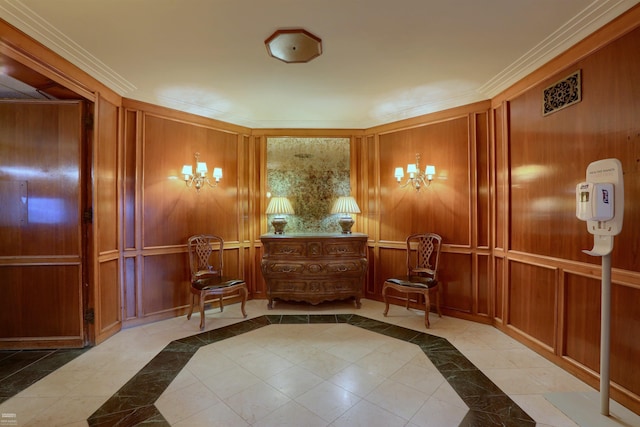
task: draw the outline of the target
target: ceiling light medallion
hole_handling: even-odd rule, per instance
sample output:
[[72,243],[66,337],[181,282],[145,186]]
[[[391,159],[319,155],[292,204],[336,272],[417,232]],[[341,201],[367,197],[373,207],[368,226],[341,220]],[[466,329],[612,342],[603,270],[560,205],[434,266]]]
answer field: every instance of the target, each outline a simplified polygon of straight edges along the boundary
[[314,35],[303,29],[281,29],[274,32],[270,37],[265,40],[265,45],[270,56],[287,63],[306,63],[321,55],[322,51],[322,43],[321,39]]

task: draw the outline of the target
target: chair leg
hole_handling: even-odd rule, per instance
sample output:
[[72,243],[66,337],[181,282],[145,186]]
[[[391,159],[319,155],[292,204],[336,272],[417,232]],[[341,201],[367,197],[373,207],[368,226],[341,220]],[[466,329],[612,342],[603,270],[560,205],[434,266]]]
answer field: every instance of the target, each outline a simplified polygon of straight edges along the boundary
[[430,305],[429,292],[427,289],[427,291],[423,293],[425,301],[425,323],[426,329],[430,327],[429,317]]
[[220,310],[222,313],[224,309],[223,300],[223,295],[220,295],[219,300],[219,304]]
[[387,290],[388,288],[385,283],[385,285],[383,285],[382,294],[385,304],[385,309],[383,313],[384,317],[388,317],[387,316],[389,309],[389,304],[387,296]]
[[191,317],[193,312],[193,308],[195,303],[195,296],[192,292],[191,294],[191,302],[188,314],[187,315],[187,320],[190,320]]
[[205,302],[205,296],[204,292],[201,292],[199,298],[199,304],[201,320],[200,321],[200,330],[203,330],[205,326],[205,316],[204,312]]
[[242,294],[241,307],[241,311],[244,317],[246,318],[247,316],[245,309],[245,304],[248,297],[248,292],[247,288],[241,288],[240,291],[241,296]]
[[436,297],[436,306],[437,312],[439,317],[442,317],[440,306],[440,295],[439,286],[437,286],[435,287]]

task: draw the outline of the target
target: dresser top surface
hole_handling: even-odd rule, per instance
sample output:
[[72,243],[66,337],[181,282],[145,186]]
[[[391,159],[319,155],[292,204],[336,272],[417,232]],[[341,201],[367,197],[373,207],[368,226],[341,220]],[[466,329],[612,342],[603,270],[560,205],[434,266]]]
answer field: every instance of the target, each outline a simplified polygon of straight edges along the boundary
[[369,235],[362,233],[357,233],[345,234],[337,232],[335,233],[319,233],[300,233],[278,234],[270,233],[261,235],[261,240],[268,239],[307,239],[311,238],[326,239],[345,239],[350,238],[367,239]]

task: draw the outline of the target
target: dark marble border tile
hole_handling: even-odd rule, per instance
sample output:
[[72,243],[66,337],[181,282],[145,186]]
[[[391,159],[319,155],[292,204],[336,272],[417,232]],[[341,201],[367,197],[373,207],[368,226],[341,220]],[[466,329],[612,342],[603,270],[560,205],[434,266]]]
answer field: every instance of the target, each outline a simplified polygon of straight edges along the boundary
[[475,366],[446,339],[425,333],[352,314],[333,315],[266,315],[171,342],[139,372],[99,408],[87,421],[90,426],[129,426],[149,424],[156,426],[165,426],[169,425],[154,405],[156,401],[200,347],[273,324],[345,323],[418,345],[462,399],[469,407],[469,411],[459,426],[465,427],[480,426],[484,427],[497,426],[532,427],[536,424],[521,408]]

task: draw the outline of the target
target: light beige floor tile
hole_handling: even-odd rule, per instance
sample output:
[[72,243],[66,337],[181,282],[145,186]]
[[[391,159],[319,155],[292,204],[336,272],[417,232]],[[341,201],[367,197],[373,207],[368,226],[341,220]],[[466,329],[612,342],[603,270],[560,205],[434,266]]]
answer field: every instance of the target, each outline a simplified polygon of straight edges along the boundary
[[171,425],[174,427],[248,427],[250,425],[224,403],[220,402],[183,420]]
[[194,414],[202,411],[222,401],[201,382],[197,382],[175,391],[169,392],[165,391],[158,399],[155,403],[156,408],[159,410],[167,421],[172,424],[188,418]]
[[[390,378],[393,380],[417,390],[429,396],[433,394],[446,380],[438,370],[429,361],[430,367],[428,368],[423,367],[429,365],[418,365],[411,363],[405,365],[393,374]],[[423,353],[422,357],[426,359],[426,357]]]
[[231,409],[242,417],[246,421],[251,424],[255,423],[291,400],[290,398],[264,382],[260,382],[238,393],[224,399],[224,401]]
[[392,380],[386,380],[368,395],[364,398],[368,401],[386,410],[407,420],[411,419],[413,416],[421,407],[429,397],[429,395],[400,383]]
[[532,368],[522,369],[510,368],[508,369],[486,369],[482,371],[490,379],[504,392],[509,395],[520,394],[542,394],[546,390],[545,386],[535,379],[534,375],[537,368]]
[[526,413],[536,421],[538,425],[542,424],[557,427],[579,427],[576,423],[571,420],[551,403],[541,395],[515,395],[510,396]]
[[319,384],[323,382],[323,378],[299,366],[294,366],[282,372],[267,379],[266,382],[289,397],[293,399],[305,393]]
[[127,382],[132,377],[139,371],[137,370],[129,370],[121,367],[121,370],[99,371],[96,372],[67,393],[68,396],[82,397],[85,396],[111,396]]
[[240,367],[235,367],[235,368],[216,374],[201,379],[202,382],[219,397],[223,399],[240,392],[261,382],[260,378]]
[[366,346],[361,345],[357,343],[349,342],[347,339],[346,342],[337,344],[326,350],[326,352],[333,355],[350,362],[354,362],[369,354],[372,350]]
[[67,395],[74,390],[89,378],[95,375],[95,371],[91,370],[64,370],[60,369],[51,373],[36,383],[26,389],[20,393],[20,397],[59,397]]
[[257,421],[253,426],[258,427],[324,427],[328,425],[327,422],[303,406],[294,401],[290,401],[263,418]]
[[468,409],[464,409],[433,397],[432,397],[421,407],[410,421],[417,426],[422,427],[458,427],[468,411]]
[[249,358],[243,358],[237,362],[241,366],[258,377],[264,380],[280,373],[294,366],[294,364],[281,356],[263,350],[263,353]]
[[94,408],[98,407],[107,399],[99,397],[61,397],[55,404],[40,412],[24,424],[18,425],[35,426],[42,426],[51,427],[64,426],[74,423],[82,423],[94,412]]
[[491,349],[474,350],[466,349],[463,354],[479,369],[499,369],[503,368],[508,369],[513,369],[517,367],[499,351]]
[[294,400],[326,421],[331,422],[344,413],[360,400],[358,396],[340,387],[328,382],[324,382],[305,393]]
[[464,410],[468,409],[467,405],[458,394],[452,387],[448,382],[444,381],[437,389],[432,395],[431,397],[440,401]]
[[406,425],[407,420],[397,416],[365,400],[362,400],[334,421],[330,427],[401,427]]
[[375,388],[385,381],[385,377],[369,372],[365,369],[359,366],[352,364],[328,379],[330,382],[351,392],[361,397],[365,396],[372,392]]
[[313,357],[300,362],[300,366],[321,377],[326,380],[350,364],[349,362],[331,354],[324,352],[320,352]]
[[364,369],[368,372],[374,374],[387,378],[393,374],[405,364],[399,364],[397,360],[391,354],[374,352],[357,361],[356,364]]
[[26,425],[36,416],[54,406],[57,402],[61,400],[61,397],[21,397],[21,393],[0,404],[0,413],[15,415],[15,419],[19,426]]

